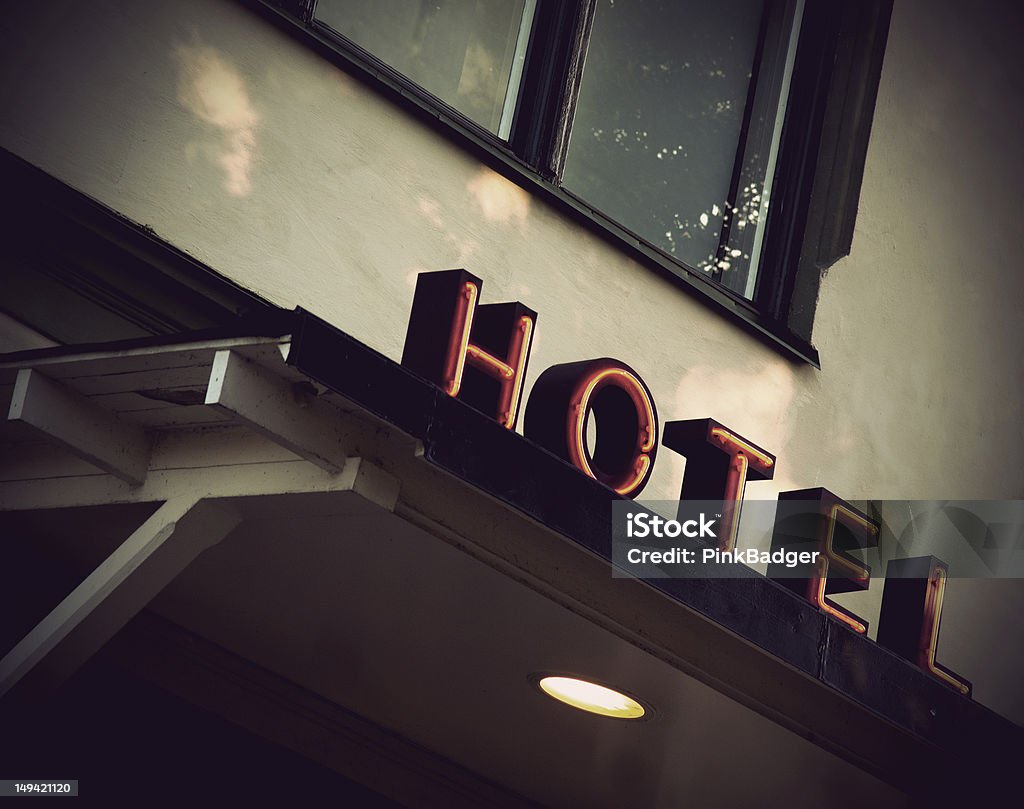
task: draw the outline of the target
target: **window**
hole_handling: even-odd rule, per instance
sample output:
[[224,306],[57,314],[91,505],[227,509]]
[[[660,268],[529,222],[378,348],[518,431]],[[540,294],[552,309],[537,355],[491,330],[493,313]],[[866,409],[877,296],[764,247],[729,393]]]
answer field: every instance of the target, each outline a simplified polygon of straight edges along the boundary
[[541,189],[636,254],[802,358],[818,361],[809,341],[820,273],[849,250],[866,147],[892,0],[388,0],[264,0],[292,17],[300,34],[330,49],[359,74],[418,108],[449,131],[493,156],[492,164],[518,181]]
[[598,0],[561,178],[562,186],[690,268],[699,270],[747,299],[754,298],[757,266],[780,135],[802,3],[758,0]]
[[316,7],[317,19],[409,78],[470,119],[503,139],[509,137],[536,0],[320,0]]

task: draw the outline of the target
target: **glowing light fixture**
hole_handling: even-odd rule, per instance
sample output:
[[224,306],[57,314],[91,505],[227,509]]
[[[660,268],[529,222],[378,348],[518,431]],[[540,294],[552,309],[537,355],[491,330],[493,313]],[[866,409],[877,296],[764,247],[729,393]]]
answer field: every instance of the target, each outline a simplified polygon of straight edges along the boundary
[[645,707],[629,696],[613,689],[577,678],[562,676],[545,676],[535,679],[537,686],[546,694],[564,703],[581,710],[609,717],[625,719],[641,719],[647,712]]

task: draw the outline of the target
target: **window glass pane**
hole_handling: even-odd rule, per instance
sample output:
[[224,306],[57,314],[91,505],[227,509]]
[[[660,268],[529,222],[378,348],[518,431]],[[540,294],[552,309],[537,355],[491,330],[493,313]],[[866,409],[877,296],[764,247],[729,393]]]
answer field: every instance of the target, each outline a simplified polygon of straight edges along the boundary
[[315,10],[316,18],[409,78],[469,118],[503,137],[507,138],[534,6],[533,0],[319,0]]
[[656,246],[747,297],[752,297],[754,234],[764,216],[764,185],[777,141],[779,100],[784,97],[786,53],[790,48],[795,4],[770,0],[598,0],[562,181],[565,188]]

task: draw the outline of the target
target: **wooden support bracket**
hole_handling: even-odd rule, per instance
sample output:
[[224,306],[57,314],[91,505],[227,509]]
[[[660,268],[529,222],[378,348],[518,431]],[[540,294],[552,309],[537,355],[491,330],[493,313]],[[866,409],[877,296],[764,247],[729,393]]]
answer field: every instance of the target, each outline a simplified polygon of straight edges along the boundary
[[353,439],[344,426],[342,415],[328,404],[230,350],[221,350],[215,354],[205,403],[229,411],[236,418],[302,458],[333,474],[342,471],[348,456],[353,454]]
[[18,371],[7,420],[26,424],[42,435],[99,468],[133,485],[139,485],[146,479],[150,450],[144,431],[137,425],[121,419],[69,388],[44,376],[38,370],[25,368]]
[[180,496],[164,503],[0,661],[0,698],[30,674],[47,689],[53,688],[71,674],[142,609],[200,553],[226,536],[240,522],[240,516],[234,508],[226,504]]

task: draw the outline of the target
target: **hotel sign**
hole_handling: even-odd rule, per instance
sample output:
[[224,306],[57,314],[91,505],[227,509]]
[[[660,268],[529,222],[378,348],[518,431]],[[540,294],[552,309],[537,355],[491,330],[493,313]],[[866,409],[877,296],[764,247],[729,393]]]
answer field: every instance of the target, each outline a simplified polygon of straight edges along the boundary
[[[714,531],[718,553],[738,555],[737,536],[747,483],[773,478],[777,460],[774,455],[715,419],[668,421],[661,430],[653,394],[637,372],[619,359],[597,358],[555,365],[541,372],[525,405],[524,435],[625,498],[636,498],[650,479],[660,445],[687,458],[680,493],[680,502],[713,501],[722,503]],[[480,304],[483,281],[463,269],[419,274],[401,364],[437,385],[446,394],[482,411],[510,431],[516,427],[538,314],[520,303]],[[867,621],[829,599],[829,595],[868,588],[872,571],[847,551],[877,545],[881,524],[824,488],[780,493],[771,550],[780,552],[792,537],[794,521],[799,521],[803,548],[797,573],[769,565],[768,575],[856,633],[867,634]],[[936,662],[943,597],[949,567],[933,556],[889,561],[877,641],[921,668],[933,677],[966,696],[971,692],[970,683]],[[588,419],[595,418],[598,427],[592,449],[587,437]]]

